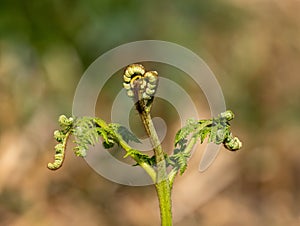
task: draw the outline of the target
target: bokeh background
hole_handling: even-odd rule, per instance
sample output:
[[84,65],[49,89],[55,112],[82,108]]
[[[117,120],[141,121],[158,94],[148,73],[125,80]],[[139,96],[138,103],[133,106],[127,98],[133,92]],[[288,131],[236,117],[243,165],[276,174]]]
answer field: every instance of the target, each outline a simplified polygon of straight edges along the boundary
[[[300,1],[296,0],[227,0],[151,1],[126,0],[109,1],[82,0],[68,1],[32,0],[28,1],[2,0],[0,4],[0,215],[0,225],[9,226],[71,225],[102,226],[111,225],[138,226],[159,225],[159,215],[154,187],[130,187],[116,184],[101,177],[88,166],[84,160],[77,158],[69,151],[63,168],[55,172],[48,171],[46,164],[53,159],[55,141],[52,135],[57,126],[57,119],[60,114],[71,114],[73,96],[78,82],[85,69],[99,56],[111,48],[128,42],[147,39],[158,39],[177,43],[190,49],[203,58],[215,74],[223,90],[228,108],[237,113],[232,125],[233,132],[240,137],[244,145],[240,152],[232,153],[222,150],[214,164],[204,174],[197,171],[203,148],[199,146],[192,159],[187,172],[176,180],[173,195],[174,220],[176,226],[190,225],[228,226],[251,225],[265,226],[300,225],[300,157],[299,146],[300,122],[299,118],[300,106]],[[156,107],[157,111],[170,120],[171,135],[177,131],[176,116],[168,115],[163,107]],[[194,85],[177,76],[177,81],[193,91]],[[109,89],[103,95],[109,105],[113,98]],[[207,106],[203,100],[203,116],[209,116]],[[104,111],[108,111],[106,106],[98,106]],[[190,92],[197,96],[199,92]]]

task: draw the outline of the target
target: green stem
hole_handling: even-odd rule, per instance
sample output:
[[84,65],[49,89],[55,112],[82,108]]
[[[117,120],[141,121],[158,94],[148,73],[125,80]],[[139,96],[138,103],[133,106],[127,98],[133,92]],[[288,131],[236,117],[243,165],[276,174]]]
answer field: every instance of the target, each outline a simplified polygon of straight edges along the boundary
[[156,180],[155,185],[158,197],[160,210],[161,222],[161,226],[171,226],[172,224],[171,198],[171,188],[167,173],[165,157],[164,152],[160,144],[160,142],[152,121],[149,111],[144,111],[144,110],[140,112],[141,118],[152,145],[156,160],[157,169]]
[[[156,180],[156,173],[154,169],[148,164],[144,162],[142,162],[139,158],[135,156],[130,156],[148,173],[148,174],[151,178],[154,183]],[[128,142],[125,142],[121,136],[121,135],[116,134],[117,136],[118,142],[119,140],[119,145],[127,152],[131,151],[133,149],[126,143]]]
[[158,196],[160,211],[161,221],[161,225],[164,226],[172,226],[172,222],[171,199],[171,189],[170,184],[168,180],[165,180],[155,184],[156,189]]
[[150,141],[152,145],[156,160],[156,163],[159,163],[165,161],[165,158],[163,150],[160,144],[160,142],[154,126],[153,123],[150,113],[145,111],[142,111],[141,116],[141,118],[147,133],[150,139]]

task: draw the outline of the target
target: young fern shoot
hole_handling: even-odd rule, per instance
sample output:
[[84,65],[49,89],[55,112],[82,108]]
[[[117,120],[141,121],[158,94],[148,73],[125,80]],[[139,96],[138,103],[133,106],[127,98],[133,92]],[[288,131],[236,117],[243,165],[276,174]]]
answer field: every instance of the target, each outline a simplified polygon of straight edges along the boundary
[[125,127],[115,123],[108,124],[102,119],[95,117],[79,117],[73,116],[68,118],[63,115],[59,117],[60,130],[54,131],[54,137],[58,143],[55,147],[55,153],[54,162],[48,164],[48,168],[52,170],[59,169],[63,164],[67,143],[72,134],[75,145],[74,151],[77,156],[85,157],[90,146],[94,145],[101,140],[104,148],[109,149],[118,144],[126,153],[123,158],[130,157],[137,163],[133,166],[140,166],[145,170],[152,180],[157,192],[159,203],[161,221],[161,225],[166,226],[172,225],[171,196],[171,192],[176,175],[184,173],[188,166],[188,160],[194,147],[199,140],[201,144],[207,137],[208,141],[217,144],[223,144],[225,148],[231,151],[235,151],[241,148],[242,144],[240,140],[232,135],[229,122],[234,118],[233,112],[229,110],[212,119],[196,120],[189,119],[186,125],[178,131],[175,137],[173,154],[169,155],[162,148],[151,118],[151,109],[158,84],[158,73],[155,71],[148,71],[140,64],[132,64],[125,69],[123,77],[123,85],[129,98],[134,101],[135,107],[141,118],[143,124],[152,144],[153,156],[149,156],[133,148],[129,145],[129,141],[140,142],[138,138]]

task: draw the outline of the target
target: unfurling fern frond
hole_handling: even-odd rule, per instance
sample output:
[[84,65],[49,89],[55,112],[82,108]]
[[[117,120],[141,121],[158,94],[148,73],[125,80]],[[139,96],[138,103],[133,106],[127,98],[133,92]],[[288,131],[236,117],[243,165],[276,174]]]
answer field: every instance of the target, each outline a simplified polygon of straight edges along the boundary
[[106,124],[106,122],[99,118],[88,117],[74,118],[72,117],[68,118],[63,115],[59,117],[59,122],[61,129],[54,131],[54,138],[58,143],[55,147],[55,158],[54,162],[48,164],[48,168],[54,170],[59,168],[62,166],[64,159],[66,146],[69,136],[72,135],[74,136],[74,142],[76,145],[74,149],[76,155],[81,157],[85,157],[86,153],[90,146],[94,146],[99,141],[100,137],[103,139],[103,147],[107,149],[112,148],[114,144],[119,142],[120,139],[122,139],[126,142],[132,141],[136,142],[140,142],[136,136],[130,132],[125,127],[118,124]]
[[67,118],[65,115],[60,115],[58,121],[62,132],[65,133],[71,129],[74,122],[74,118],[72,117]]
[[178,131],[175,137],[175,143],[174,141],[175,147],[183,140],[190,136],[200,140],[201,144],[206,137],[208,137],[208,142],[212,142],[216,144],[224,144],[225,148],[232,151],[238,150],[242,147],[242,143],[238,139],[233,137],[230,131],[230,126],[229,121],[233,119],[234,115],[232,111],[228,110],[228,111],[222,113],[217,117],[212,120],[202,120],[198,121],[194,120],[188,120],[187,125]]
[[242,145],[241,141],[236,137],[233,137],[233,136],[230,130],[230,126],[229,121],[233,119],[234,115],[232,111],[228,110],[227,111],[222,113],[215,119],[213,119],[213,124],[212,124],[209,138],[209,142],[213,142],[217,144],[223,144],[225,148],[231,151],[235,151],[241,149]]
[[241,142],[237,137],[233,137],[231,133],[225,140],[224,143],[225,148],[226,148],[231,151],[235,151],[240,149],[242,147],[242,143]]
[[62,129],[54,131],[54,136],[55,140],[59,143],[55,146],[55,151],[54,162],[52,163],[48,163],[47,167],[52,170],[56,170],[60,168],[62,165],[64,160],[65,154],[66,145],[69,137],[72,132],[72,128],[74,121],[73,117],[68,118],[64,115],[61,115],[58,120],[61,128]]
[[60,168],[62,165],[64,160],[65,154],[65,148],[63,144],[57,144],[55,147],[55,152],[56,150],[53,163],[48,163],[48,166],[47,167],[52,170],[56,170]]
[[128,96],[134,100],[136,105],[136,108],[140,113],[145,110],[149,112],[157,89],[158,83],[158,73],[155,71],[145,71],[144,65],[136,64],[131,64],[125,69],[123,77],[123,86],[126,91]]

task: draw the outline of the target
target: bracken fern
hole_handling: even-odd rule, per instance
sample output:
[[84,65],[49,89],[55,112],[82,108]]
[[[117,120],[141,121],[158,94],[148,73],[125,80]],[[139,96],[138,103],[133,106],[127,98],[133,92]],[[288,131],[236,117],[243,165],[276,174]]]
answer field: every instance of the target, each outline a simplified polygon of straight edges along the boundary
[[58,143],[55,147],[55,151],[54,162],[48,164],[48,169],[55,170],[62,166],[64,159],[66,146],[70,136],[73,135],[75,144],[74,152],[78,156],[85,157],[89,148],[102,140],[103,147],[107,149],[112,148],[115,144],[120,146],[126,153],[123,158],[130,157],[136,162],[135,166],[140,166],[147,172],[155,185],[158,195],[162,226],[172,225],[171,201],[171,192],[175,176],[179,174],[181,175],[186,171],[191,152],[197,141],[203,143],[205,139],[216,144],[223,144],[225,148],[231,151],[235,151],[241,148],[242,144],[237,137],[233,136],[230,130],[230,126],[229,121],[234,118],[234,114],[230,111],[223,112],[215,118],[201,120],[189,119],[186,125],[177,132],[174,141],[174,149],[172,154],[168,155],[162,148],[153,124],[150,113],[152,104],[158,83],[158,73],[155,71],[146,71],[142,65],[138,64],[128,65],[124,72],[123,84],[128,96],[134,100],[136,109],[140,115],[145,128],[153,147],[153,156],[149,156],[131,147],[129,142],[140,142],[138,138],[125,127],[119,124],[113,123],[108,124],[100,118],[94,117],[67,117],[63,115],[59,117],[60,130],[54,131],[54,137]]

